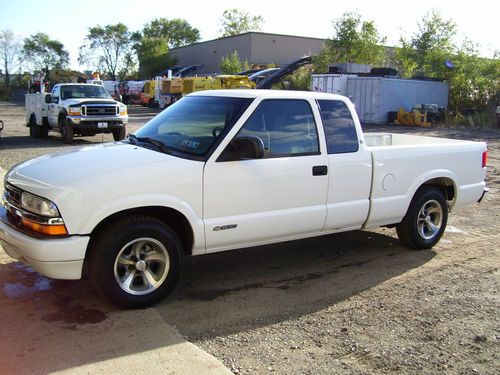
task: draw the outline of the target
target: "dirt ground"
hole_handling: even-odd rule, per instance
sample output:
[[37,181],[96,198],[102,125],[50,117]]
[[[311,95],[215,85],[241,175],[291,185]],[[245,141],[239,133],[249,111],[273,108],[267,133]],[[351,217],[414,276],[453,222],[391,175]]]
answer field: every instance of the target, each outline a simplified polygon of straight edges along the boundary
[[[438,245],[429,251],[409,251],[401,245],[393,229],[358,231],[312,239],[187,259],[185,271],[176,292],[155,308],[166,322],[175,326],[184,337],[216,357],[235,373],[276,374],[500,374],[500,301],[499,297],[500,233],[499,217],[500,163],[500,134],[496,132],[371,126],[364,130],[398,132],[487,141],[489,150],[487,181],[490,191],[481,204],[450,215],[447,231]],[[86,281],[53,283],[40,276],[33,277],[32,273],[0,252],[0,306],[8,306],[13,311],[26,312],[26,326],[36,325],[39,319],[74,330],[115,313],[114,309],[86,290]],[[0,103],[0,119],[6,123],[0,142],[0,167],[6,170],[22,160],[66,147],[54,132],[48,139],[35,140],[28,137],[22,106]],[[153,115],[150,110],[131,107],[131,132]],[[111,135],[77,138],[76,146],[112,140]],[[74,308],[60,307],[65,298],[74,305],[80,298],[85,301],[83,309],[90,317],[80,314]],[[27,283],[28,293],[20,298],[7,287]],[[53,369],[65,369],[55,362]],[[19,357],[31,355],[20,350]]]

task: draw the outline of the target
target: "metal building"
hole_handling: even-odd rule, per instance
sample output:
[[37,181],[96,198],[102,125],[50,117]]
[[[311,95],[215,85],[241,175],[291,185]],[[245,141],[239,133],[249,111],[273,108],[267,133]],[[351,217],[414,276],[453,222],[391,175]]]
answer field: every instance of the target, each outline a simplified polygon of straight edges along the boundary
[[204,64],[203,68],[197,71],[198,74],[207,74],[219,72],[219,65],[222,57],[237,51],[241,61],[248,61],[249,64],[270,64],[283,65],[304,56],[318,53],[324,48],[325,39],[254,32],[248,32],[239,35],[222,38],[194,44],[182,47],[171,49],[170,54],[178,58],[178,64],[183,66],[199,64]]

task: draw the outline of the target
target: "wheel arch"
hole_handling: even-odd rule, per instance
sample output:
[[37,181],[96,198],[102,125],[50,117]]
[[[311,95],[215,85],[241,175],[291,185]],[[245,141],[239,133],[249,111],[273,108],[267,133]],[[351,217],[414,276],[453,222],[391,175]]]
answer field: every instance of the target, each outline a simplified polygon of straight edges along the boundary
[[457,188],[455,180],[450,177],[435,177],[424,182],[416,189],[412,197],[412,200],[422,188],[432,186],[437,188],[442,191],[448,204],[449,210],[453,207],[457,197]]
[[161,206],[146,206],[127,209],[114,213],[100,221],[91,232],[89,247],[90,248],[94,239],[98,237],[100,232],[104,230],[108,224],[121,217],[133,215],[142,215],[154,217],[172,228],[179,238],[185,255],[192,255],[194,242],[194,231],[186,216],[180,212],[172,208]]

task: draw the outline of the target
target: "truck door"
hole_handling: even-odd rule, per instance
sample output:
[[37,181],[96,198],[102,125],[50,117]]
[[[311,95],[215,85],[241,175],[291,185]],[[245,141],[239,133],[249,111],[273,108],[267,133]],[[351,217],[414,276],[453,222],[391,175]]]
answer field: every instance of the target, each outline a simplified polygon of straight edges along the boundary
[[61,106],[60,90],[60,86],[56,85],[51,92],[52,102],[47,105],[48,111],[48,120],[51,127],[57,127],[58,117]]
[[223,160],[228,147],[222,152],[215,152],[205,166],[204,177],[204,215],[207,251],[217,251],[241,246],[242,247],[280,239],[290,239],[322,231],[326,217],[326,202],[328,187],[328,156],[320,151],[317,125],[311,107],[317,104],[313,101],[290,99],[264,99],[258,105],[239,131],[236,136],[245,136],[258,137],[263,143],[265,151],[263,158],[250,160]]
[[346,103],[340,100],[317,100],[327,144],[329,173],[329,179],[327,205],[327,218],[325,226],[326,231],[341,229],[355,229],[360,228],[367,218],[370,204],[370,194],[372,174],[372,168],[371,153],[360,142],[351,112]]

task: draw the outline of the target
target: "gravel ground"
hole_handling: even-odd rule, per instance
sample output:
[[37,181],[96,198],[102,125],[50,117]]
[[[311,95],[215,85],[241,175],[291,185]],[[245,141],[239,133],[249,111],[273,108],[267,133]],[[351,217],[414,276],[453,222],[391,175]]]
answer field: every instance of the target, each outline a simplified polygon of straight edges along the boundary
[[[381,229],[355,232],[187,259],[186,268],[179,287],[172,296],[155,307],[165,320],[176,327],[183,336],[219,359],[236,374],[499,374],[500,307],[499,290],[499,235],[500,143],[499,133],[450,129],[425,129],[401,127],[368,127],[366,131],[390,131],[468,139],[486,140],[489,146],[488,183],[491,190],[482,204],[450,215],[448,230],[439,244],[430,251],[410,251],[401,246],[393,229]],[[6,170],[16,163],[34,156],[67,148],[55,133],[46,139],[36,140],[28,137],[22,106],[0,103],[0,119],[6,123],[0,142],[0,167]],[[152,116],[151,110],[134,107],[130,109],[131,123],[128,130],[132,131]],[[77,138],[76,146],[112,140],[111,135]],[[68,293],[65,286],[56,286],[50,293],[57,294]],[[0,264],[11,261],[0,251]]]

